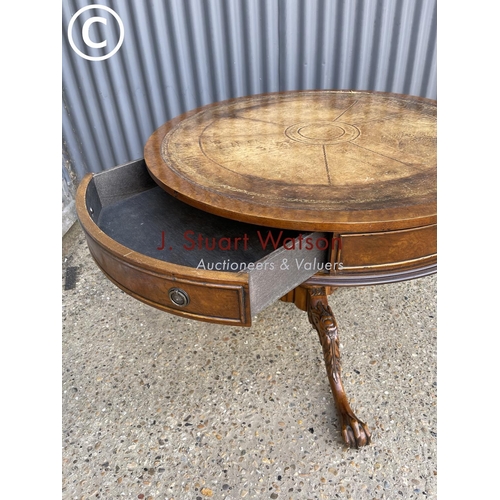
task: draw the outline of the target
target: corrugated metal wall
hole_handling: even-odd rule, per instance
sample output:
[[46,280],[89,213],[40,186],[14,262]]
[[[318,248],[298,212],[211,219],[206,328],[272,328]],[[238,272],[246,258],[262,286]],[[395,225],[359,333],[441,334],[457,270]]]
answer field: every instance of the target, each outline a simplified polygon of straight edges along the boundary
[[[165,121],[189,109],[212,102],[238,96],[282,90],[327,88],[388,91],[436,98],[436,0],[98,0],[100,5],[112,9],[123,22],[123,46],[108,59],[97,61],[85,59],[72,48],[69,41],[68,26],[79,9],[90,7],[73,22],[70,35],[76,48],[88,56],[103,56],[119,42],[120,28],[117,18],[107,10],[91,8],[93,2],[82,0],[63,0],[63,135],[64,157],[77,181],[87,172],[97,172],[142,156],[144,144],[151,133]],[[86,25],[91,43],[107,42],[106,48],[91,48],[82,40]],[[101,17],[100,22],[91,22],[91,17]]]

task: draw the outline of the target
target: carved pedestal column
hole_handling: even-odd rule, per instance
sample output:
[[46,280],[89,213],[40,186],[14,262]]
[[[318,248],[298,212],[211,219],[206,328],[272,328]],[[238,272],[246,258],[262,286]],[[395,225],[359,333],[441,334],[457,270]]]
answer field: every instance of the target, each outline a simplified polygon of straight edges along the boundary
[[325,287],[308,288],[307,303],[307,309],[309,320],[318,333],[323,350],[327,373],[339,415],[343,439],[349,446],[357,448],[369,444],[371,440],[371,434],[365,423],[358,419],[350,407],[345,392],[341,378],[339,340],[337,323],[328,304]]

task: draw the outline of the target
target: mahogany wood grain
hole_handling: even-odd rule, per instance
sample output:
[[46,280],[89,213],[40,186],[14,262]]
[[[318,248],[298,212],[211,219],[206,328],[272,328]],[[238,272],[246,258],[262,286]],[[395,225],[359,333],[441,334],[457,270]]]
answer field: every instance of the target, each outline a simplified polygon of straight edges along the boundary
[[[92,174],[88,174],[79,185],[76,198],[77,213],[85,233],[89,249],[94,259],[106,276],[127,293],[141,301],[168,312],[198,320],[243,326],[250,326],[251,322],[248,283],[248,275],[221,271],[209,271],[162,261],[133,250],[119,243],[100,229],[92,217],[94,211],[87,203],[87,196],[89,185],[93,179]],[[169,289],[179,286],[186,290],[194,300],[184,307],[179,307],[169,299]]]

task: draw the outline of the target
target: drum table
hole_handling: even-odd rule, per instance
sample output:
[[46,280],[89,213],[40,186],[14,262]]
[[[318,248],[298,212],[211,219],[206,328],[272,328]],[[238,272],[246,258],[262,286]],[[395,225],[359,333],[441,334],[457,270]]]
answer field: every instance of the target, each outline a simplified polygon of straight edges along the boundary
[[146,143],[144,158],[82,179],[77,195],[77,210],[92,256],[108,278],[127,293],[151,306],[189,318],[231,325],[250,326],[252,316],[279,298],[304,310],[319,336],[345,442],[354,448],[371,443],[370,429],[351,411],[341,379],[338,326],[326,298],[336,287],[388,283],[425,276],[436,271],[436,102],[422,98],[386,93],[349,91],[295,91],[245,97],[205,106],[177,117],[156,130]]

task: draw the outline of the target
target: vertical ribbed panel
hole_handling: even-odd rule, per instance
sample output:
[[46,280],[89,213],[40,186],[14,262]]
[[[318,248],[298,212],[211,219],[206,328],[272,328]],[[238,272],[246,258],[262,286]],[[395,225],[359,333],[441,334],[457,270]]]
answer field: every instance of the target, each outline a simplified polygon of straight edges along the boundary
[[[372,90],[403,93],[436,99],[436,0],[103,0],[99,3],[113,9],[123,21],[125,32],[124,44],[114,56],[102,61],[89,61],[77,55],[69,45],[67,31],[72,16],[82,7],[94,4],[90,1],[63,0],[63,134],[64,146],[78,178],[90,171],[97,172],[142,156],[144,144],[151,133],[165,121],[190,109],[227,98],[273,91],[318,88]],[[107,25],[95,23],[94,40],[117,40],[116,22]],[[89,17],[107,13],[85,12],[74,25],[77,31]],[[100,49],[88,49],[96,54]]]

